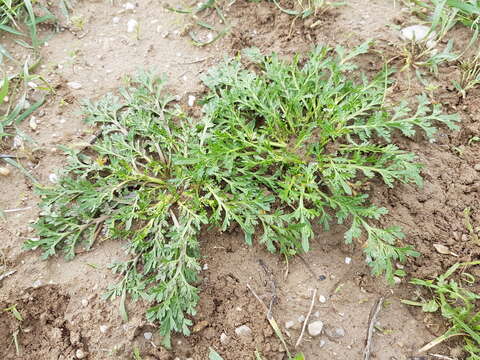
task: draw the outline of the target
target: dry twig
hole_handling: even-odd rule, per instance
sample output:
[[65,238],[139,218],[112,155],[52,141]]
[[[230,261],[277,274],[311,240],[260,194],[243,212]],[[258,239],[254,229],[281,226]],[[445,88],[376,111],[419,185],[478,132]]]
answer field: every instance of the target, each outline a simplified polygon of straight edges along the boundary
[[302,340],[305,330],[306,326],[312,312],[314,305],[317,292],[317,288],[316,290],[315,288],[312,297],[312,299],[309,311],[305,319],[303,324],[301,333],[295,345],[295,348],[297,348],[300,344]]
[[369,320],[367,335],[366,343],[364,351],[364,360],[369,360],[370,358],[370,353],[371,349],[374,326],[376,322],[376,319],[380,310],[384,300],[384,296],[381,296],[375,303],[370,313]]

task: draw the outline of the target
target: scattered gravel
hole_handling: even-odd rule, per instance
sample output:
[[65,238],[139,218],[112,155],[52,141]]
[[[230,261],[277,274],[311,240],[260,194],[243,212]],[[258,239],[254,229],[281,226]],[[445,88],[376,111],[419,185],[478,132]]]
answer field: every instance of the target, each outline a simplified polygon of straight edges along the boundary
[[311,322],[308,326],[308,332],[310,336],[315,337],[321,334],[323,327],[324,326],[322,321],[318,320],[317,321]]

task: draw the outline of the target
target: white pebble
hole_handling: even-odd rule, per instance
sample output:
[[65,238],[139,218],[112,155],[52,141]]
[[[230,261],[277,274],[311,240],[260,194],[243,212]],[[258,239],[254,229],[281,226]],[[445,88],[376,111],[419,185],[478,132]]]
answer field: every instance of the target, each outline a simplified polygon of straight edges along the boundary
[[345,260],[345,264],[350,264],[352,260],[350,257],[346,257]]
[[302,315],[298,317],[297,320],[299,323],[303,323],[305,321],[305,317],[306,316]]
[[39,280],[36,280],[33,284],[33,288],[37,288],[41,286],[42,286],[42,282],[39,278]]
[[81,88],[83,86],[80,83],[76,82],[68,82],[67,85],[69,87],[72,89],[77,90]]
[[101,325],[100,328],[100,332],[105,333],[108,331],[109,327],[106,325]]
[[195,103],[196,97],[192,95],[189,95],[188,98],[188,105],[189,107],[193,107],[194,103]]
[[313,322],[308,325],[308,332],[310,336],[315,337],[321,334],[321,333],[323,329],[323,322],[319,320]]
[[290,329],[290,328],[294,327],[295,323],[296,322],[289,320],[291,321],[286,321],[285,323],[285,327],[286,329]]
[[35,89],[39,86],[34,82],[28,82],[27,85],[33,89]]
[[83,359],[88,355],[81,349],[77,349],[75,353],[76,358],[79,359]]
[[220,342],[225,345],[229,343],[229,338],[227,334],[223,333],[220,336]]
[[130,19],[127,23],[127,32],[130,33],[131,33],[137,30],[138,24],[138,22],[134,19]]
[[113,16],[112,21],[114,24],[118,24],[120,22],[120,18],[118,17],[114,17]]
[[321,303],[325,303],[327,300],[325,296],[321,295],[319,296],[319,300]]
[[35,117],[33,116],[31,116],[29,120],[29,125],[32,130],[36,130],[37,128],[37,122]]
[[147,340],[151,340],[153,336],[154,335],[150,332],[146,332],[143,334],[145,339]]
[[89,303],[87,299],[82,299],[81,302],[82,306],[84,307],[88,306],[88,302]]
[[123,3],[123,8],[126,10],[131,10],[135,9],[135,5],[132,3],[128,2],[124,4]]
[[50,173],[48,177],[50,182],[55,183],[59,182],[58,181],[58,176],[54,173]]
[[209,266],[208,268],[208,264],[205,263],[203,266],[203,270],[208,270]]

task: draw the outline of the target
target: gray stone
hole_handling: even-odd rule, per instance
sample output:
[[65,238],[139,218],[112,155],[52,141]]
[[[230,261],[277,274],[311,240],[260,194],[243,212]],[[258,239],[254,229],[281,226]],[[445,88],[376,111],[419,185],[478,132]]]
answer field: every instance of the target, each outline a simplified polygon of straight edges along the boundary
[[143,334],[145,339],[147,340],[151,340],[153,336],[152,332],[146,332]]
[[321,333],[323,329],[323,322],[319,320],[312,322],[308,325],[308,332],[310,336],[315,337],[321,334]]
[[236,335],[240,337],[249,337],[252,335],[252,331],[249,327],[245,325],[238,326],[235,330]]

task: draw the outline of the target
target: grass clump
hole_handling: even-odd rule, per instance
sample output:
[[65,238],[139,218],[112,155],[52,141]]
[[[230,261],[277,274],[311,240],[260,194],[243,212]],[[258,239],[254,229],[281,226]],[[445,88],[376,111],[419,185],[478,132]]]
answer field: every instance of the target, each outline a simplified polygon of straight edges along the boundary
[[[420,306],[424,312],[436,312],[440,310],[441,314],[451,324],[446,332],[423,347],[419,352],[425,352],[437,345],[451,338],[461,336],[463,337],[465,342],[464,349],[468,355],[467,360],[476,360],[480,359],[480,313],[476,309],[476,302],[480,299],[480,295],[467,289],[468,286],[472,286],[475,282],[475,278],[464,270],[469,266],[479,265],[480,262],[458,263],[449,268],[445,273],[432,280],[414,279],[410,283],[427,288],[430,292],[432,298],[428,300],[417,301],[403,300],[404,303],[415,306]],[[452,278],[457,271],[460,275],[457,281]]]
[[199,236],[202,226],[214,226],[226,232],[235,224],[243,231],[247,244],[257,240],[269,249],[289,256],[308,251],[314,224],[319,222],[326,230],[332,222],[349,224],[344,238],[349,243],[356,239],[362,242],[367,261],[374,274],[385,273],[390,281],[393,277],[393,263],[419,254],[402,241],[403,235],[399,227],[378,227],[377,220],[388,211],[369,203],[364,185],[376,178],[392,188],[397,182],[421,184],[420,165],[415,162],[415,155],[401,150],[393,142],[392,133],[398,131],[407,136],[414,136],[418,128],[431,138],[436,130],[434,123],[442,123],[454,129],[457,116],[442,114],[439,105],[430,106],[425,96],[420,98],[415,112],[404,103],[392,108],[384,103],[388,74],[383,72],[372,80],[364,78],[354,80],[351,71],[356,68],[350,61],[357,55],[368,50],[366,43],[348,54],[342,49],[317,48],[305,59],[296,56],[291,63],[283,61],[276,56],[266,57],[252,49],[247,54],[256,64],[256,70],[246,70],[239,60],[233,60],[209,72],[204,81],[209,90],[204,100],[204,115],[198,119],[190,119],[163,90],[164,80],[144,72],[117,97],[110,95],[95,104],[89,103],[84,107],[87,123],[101,127],[98,139],[84,152],[68,150],[70,161],[57,185],[37,189],[42,199],[40,219],[35,224],[40,239],[26,241],[26,249],[40,248],[46,258],[63,251],[70,260],[80,244],[89,249],[98,238],[124,240],[130,259],[113,265],[113,270],[121,275],[120,281],[109,289],[108,296],[121,296],[121,314],[127,319],[124,303],[127,294],[134,299],[141,298],[153,303],[146,316],[151,321],[158,321],[165,345],[169,344],[172,330],[188,334],[200,291],[195,286],[199,269]]

